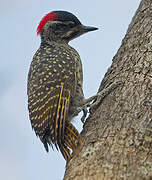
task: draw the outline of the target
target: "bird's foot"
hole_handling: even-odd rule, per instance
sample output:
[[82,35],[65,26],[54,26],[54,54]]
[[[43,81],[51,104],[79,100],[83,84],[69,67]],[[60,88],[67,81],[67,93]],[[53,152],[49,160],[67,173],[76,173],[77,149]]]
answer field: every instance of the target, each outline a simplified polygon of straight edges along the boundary
[[78,115],[82,110],[82,108],[81,107],[77,107],[77,109],[72,113],[71,117],[74,117]]
[[83,116],[81,118],[81,122],[84,124],[88,111],[87,108],[88,105],[84,105],[82,111],[83,109]]
[[72,117],[76,116],[82,111],[83,111],[83,115],[81,119],[81,122],[84,123],[86,117],[88,112],[87,107],[91,105],[89,103],[80,107],[77,107],[77,108],[72,115]]
[[117,81],[115,82],[114,82],[109,85],[107,85],[109,86],[105,88],[97,94],[97,98],[95,102],[90,105],[90,109],[95,109],[105,97],[109,94],[115,89],[122,84],[122,81]]

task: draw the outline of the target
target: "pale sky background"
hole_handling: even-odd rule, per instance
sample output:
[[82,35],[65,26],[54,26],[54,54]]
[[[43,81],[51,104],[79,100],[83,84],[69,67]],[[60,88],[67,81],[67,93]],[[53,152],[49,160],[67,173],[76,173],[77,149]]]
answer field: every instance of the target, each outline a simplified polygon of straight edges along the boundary
[[[32,131],[28,115],[26,90],[27,84],[27,76],[30,63],[35,52],[39,46],[40,42],[40,38],[36,34],[36,27],[43,16],[47,13],[53,10],[66,10],[71,12],[77,16],[83,24],[98,27],[98,31],[91,32],[76,39],[70,43],[79,53],[83,62],[84,76],[84,92],[86,97],[93,95],[97,92],[101,81],[108,67],[111,65],[113,56],[115,55],[127,30],[129,24],[141,0],[74,0],[66,0],[62,1],[57,0],[53,1],[49,0],[0,0],[0,18],[1,26],[0,61],[0,115],[1,119],[0,130],[0,180],[62,180],[65,169],[65,161],[59,152],[50,150],[50,153],[47,154],[42,144]],[[80,129],[82,128],[82,124],[80,122],[80,117],[76,117],[74,121],[75,126]]]

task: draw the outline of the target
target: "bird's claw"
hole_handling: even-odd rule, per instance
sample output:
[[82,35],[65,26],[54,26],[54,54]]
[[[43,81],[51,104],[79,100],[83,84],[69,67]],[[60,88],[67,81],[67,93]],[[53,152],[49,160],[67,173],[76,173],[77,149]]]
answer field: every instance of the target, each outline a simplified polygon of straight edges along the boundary
[[87,105],[85,105],[83,109],[83,115],[81,119],[81,122],[84,123],[88,112],[87,107]]
[[72,113],[72,117],[76,116],[82,111],[83,111],[83,115],[81,119],[81,122],[84,123],[86,117],[88,112],[87,107],[88,107],[88,103],[87,105],[85,105],[81,107],[77,107],[77,108],[73,114]]

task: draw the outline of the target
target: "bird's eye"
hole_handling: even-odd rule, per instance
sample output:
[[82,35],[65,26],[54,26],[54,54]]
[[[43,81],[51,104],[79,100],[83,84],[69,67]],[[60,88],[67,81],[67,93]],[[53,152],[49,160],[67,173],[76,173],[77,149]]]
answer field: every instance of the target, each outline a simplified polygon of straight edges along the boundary
[[67,28],[67,25],[65,24],[56,24],[56,29],[63,29]]
[[68,23],[68,27],[72,28],[75,27],[75,23],[71,21]]

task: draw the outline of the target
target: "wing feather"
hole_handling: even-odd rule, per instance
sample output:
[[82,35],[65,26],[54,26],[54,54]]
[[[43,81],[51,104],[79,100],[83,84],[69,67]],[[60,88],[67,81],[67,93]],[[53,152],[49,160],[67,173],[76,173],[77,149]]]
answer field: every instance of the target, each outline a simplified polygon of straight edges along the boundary
[[[69,141],[67,136],[67,140],[65,136],[65,130],[66,134],[71,131],[66,130],[66,122],[69,121],[68,118],[70,100],[74,95],[77,84],[76,69],[76,63],[75,59],[71,55],[71,51],[66,50],[64,46],[59,47],[58,51],[54,51],[53,46],[48,46],[47,48],[43,49],[40,48],[35,55],[33,59],[29,73],[28,80],[28,106],[31,123],[32,127],[37,135],[41,140],[43,142],[46,149],[48,152],[48,144],[50,145],[54,144],[57,148],[59,147],[64,157],[68,157],[70,152],[68,148],[74,147],[71,138]],[[77,135],[73,129],[73,132],[75,135],[73,138],[77,136]],[[56,53],[61,52],[58,54]]]
[[[33,96],[34,95],[29,96],[28,103],[29,112],[31,121],[32,127],[35,131],[36,135],[38,135],[40,138],[42,142],[47,141],[48,144],[55,144],[55,145],[58,150],[58,143],[62,144],[62,143],[64,139],[65,123],[67,118],[70,99],[70,90],[65,88],[63,82],[59,87],[59,85],[52,91],[47,93],[42,93],[39,91],[37,92],[37,96]],[[40,95],[42,94],[46,94],[44,96]],[[35,100],[33,100],[34,98],[35,97]],[[54,124],[53,126],[51,125]]]

